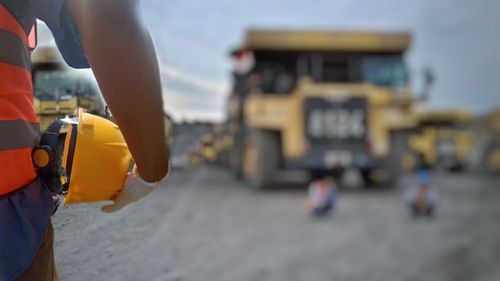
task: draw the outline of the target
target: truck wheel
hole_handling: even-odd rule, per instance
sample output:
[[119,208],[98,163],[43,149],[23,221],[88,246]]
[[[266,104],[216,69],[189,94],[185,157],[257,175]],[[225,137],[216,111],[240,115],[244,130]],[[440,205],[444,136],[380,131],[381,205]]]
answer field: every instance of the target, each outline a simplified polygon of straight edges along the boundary
[[364,185],[362,186],[366,188],[374,186],[374,182],[371,176],[370,177],[371,171],[371,169],[361,169],[360,172]]
[[235,147],[230,153],[230,160],[229,158],[230,163],[229,167],[235,178],[240,179],[242,178],[241,163],[242,162],[241,157],[242,159],[241,154],[242,154],[239,148]]
[[243,156],[243,165],[242,170],[244,178],[250,185],[253,189],[263,189],[271,187],[274,181],[275,172],[279,169],[280,157],[279,135],[273,132],[260,130],[250,130],[248,133],[244,143]]
[[243,133],[239,132],[235,134],[235,141],[228,154],[228,157],[229,167],[234,176],[239,180],[243,179],[243,174],[242,170],[243,162],[243,150],[244,144],[243,142],[244,138]]
[[385,176],[383,177],[374,177],[377,178],[383,178],[383,180],[376,180],[372,178],[372,185],[390,188],[394,188],[397,184],[401,174],[407,169],[411,169],[411,167],[407,167],[416,164],[414,163],[405,163],[406,157],[409,157],[413,154],[408,152],[408,140],[411,133],[409,130],[391,131],[391,150],[385,163],[381,168]]

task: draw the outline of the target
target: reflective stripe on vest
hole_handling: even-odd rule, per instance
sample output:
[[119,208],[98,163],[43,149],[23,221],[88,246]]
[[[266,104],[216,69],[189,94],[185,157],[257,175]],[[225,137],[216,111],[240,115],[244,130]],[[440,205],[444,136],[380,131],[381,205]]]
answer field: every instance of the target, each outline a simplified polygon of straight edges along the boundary
[[36,176],[31,157],[32,148],[37,144],[39,137],[38,119],[34,111],[30,65],[30,58],[27,35],[22,27],[16,19],[4,6],[0,4],[0,196],[11,192],[31,182]]

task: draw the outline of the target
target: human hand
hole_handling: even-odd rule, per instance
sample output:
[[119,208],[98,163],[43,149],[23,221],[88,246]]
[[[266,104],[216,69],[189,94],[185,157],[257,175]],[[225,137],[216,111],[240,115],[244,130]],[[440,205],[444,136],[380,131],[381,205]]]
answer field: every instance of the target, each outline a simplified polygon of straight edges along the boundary
[[127,205],[134,202],[139,200],[147,195],[159,186],[165,181],[168,176],[168,172],[162,179],[156,182],[147,182],[142,179],[135,169],[128,175],[125,184],[125,186],[114,200],[113,204],[103,206],[101,209],[102,212],[108,213],[112,213],[120,210]]

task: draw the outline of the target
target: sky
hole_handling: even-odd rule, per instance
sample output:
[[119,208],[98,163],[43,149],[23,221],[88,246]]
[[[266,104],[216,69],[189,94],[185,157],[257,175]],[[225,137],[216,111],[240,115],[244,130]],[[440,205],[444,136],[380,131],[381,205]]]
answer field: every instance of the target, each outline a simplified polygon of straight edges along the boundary
[[[165,108],[175,119],[199,119],[222,120],[225,114],[225,100],[231,89],[229,51],[241,43],[247,28],[315,29],[334,30],[410,31],[413,36],[413,44],[406,56],[412,80],[412,88],[417,92],[421,89],[423,68],[429,67],[436,73],[436,80],[427,105],[432,108],[463,109],[476,113],[488,111],[500,106],[500,0],[424,0],[412,1],[390,0],[260,0],[245,1],[224,0],[142,0],[143,15],[152,35],[160,61]],[[50,42],[47,32],[42,30],[40,42]]]

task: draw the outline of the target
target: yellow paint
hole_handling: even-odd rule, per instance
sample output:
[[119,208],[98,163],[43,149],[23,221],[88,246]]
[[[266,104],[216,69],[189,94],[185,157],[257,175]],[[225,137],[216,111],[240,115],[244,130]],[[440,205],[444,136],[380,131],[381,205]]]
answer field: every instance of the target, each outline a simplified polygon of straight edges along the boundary
[[471,121],[471,114],[465,111],[455,110],[422,110],[420,111],[416,111],[414,114],[415,119],[420,123],[425,122],[445,122],[462,123],[466,123]]
[[409,140],[409,146],[411,150],[423,156],[425,162],[430,165],[434,165],[438,159],[436,146],[438,138],[438,134],[436,128],[428,127],[430,128],[425,128],[421,134],[412,136]]
[[212,162],[215,161],[217,156],[216,151],[212,146],[205,146],[207,147],[203,147],[201,151],[202,155],[206,161]]
[[470,132],[464,131],[455,131],[453,135],[453,140],[454,138],[456,143],[457,149],[457,157],[461,163],[465,163],[466,162],[473,145],[473,136]]
[[244,154],[243,173],[245,177],[249,179],[254,177],[256,173],[257,169],[257,150],[254,143],[247,141],[245,144],[244,150]]
[[201,160],[200,161],[200,156],[198,151],[191,151],[188,155],[188,160],[191,165],[196,166],[200,164]]
[[73,112],[78,106],[78,98],[75,96],[74,95],[71,99],[67,100],[61,101],[57,104],[59,109],[58,111],[61,112]]
[[500,149],[496,149],[496,150],[491,151],[488,156],[488,164],[490,168],[490,170],[496,172],[500,172]]
[[58,102],[55,100],[50,100],[42,101],[36,98],[34,100],[35,111],[38,116],[40,120],[40,127],[42,131],[45,131],[52,122],[58,118],[65,115],[73,113],[78,106],[78,101],[77,97],[73,97],[66,101],[62,101]]
[[296,50],[319,51],[403,51],[408,48],[411,42],[411,37],[409,33],[389,33],[361,32],[343,32],[335,31],[331,32],[319,31],[302,31],[270,30],[251,30],[247,33],[244,48],[274,50]]
[[223,138],[223,147],[224,149],[228,149],[232,147],[234,144],[234,139],[232,135],[225,135]]
[[461,164],[465,164],[473,144],[473,136],[468,132],[464,130],[449,128],[431,127],[430,126],[424,128],[422,133],[414,135],[409,139],[409,147],[411,151],[424,156],[424,159],[428,165],[436,165],[439,160],[438,151],[437,151],[439,142],[444,141],[449,141],[455,144],[456,151],[455,152],[457,159]]

